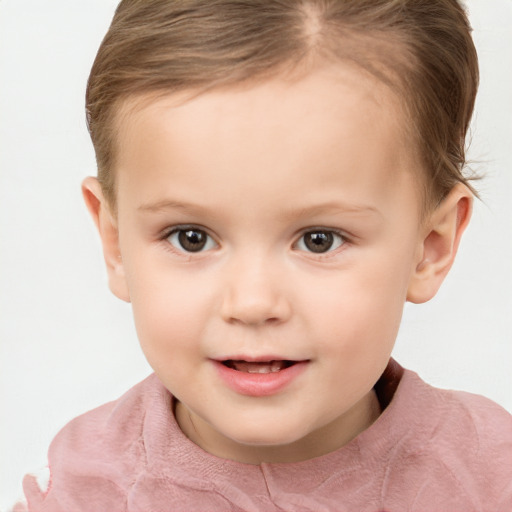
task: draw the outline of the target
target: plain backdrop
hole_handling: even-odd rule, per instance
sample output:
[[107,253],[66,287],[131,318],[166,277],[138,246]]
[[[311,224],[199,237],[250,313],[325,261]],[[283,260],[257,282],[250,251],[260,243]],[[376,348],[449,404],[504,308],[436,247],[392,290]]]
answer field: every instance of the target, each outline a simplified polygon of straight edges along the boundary
[[[84,176],[95,174],[94,154],[86,129],[83,108],[86,79],[99,44],[107,28],[117,2],[113,0],[0,0],[0,425],[0,510],[5,510],[21,492],[22,474],[45,465],[47,447],[58,430],[74,416],[119,396],[151,371],[139,349],[128,305],[114,298],[108,291],[99,242],[81,199],[80,184]],[[470,157],[485,179],[478,184],[484,202],[476,202],[472,223],[463,241],[457,262],[437,297],[425,306],[406,305],[404,319],[394,356],[433,385],[485,394],[512,412],[512,30],[512,0],[472,0],[467,2],[481,65],[481,85],[472,131]]]

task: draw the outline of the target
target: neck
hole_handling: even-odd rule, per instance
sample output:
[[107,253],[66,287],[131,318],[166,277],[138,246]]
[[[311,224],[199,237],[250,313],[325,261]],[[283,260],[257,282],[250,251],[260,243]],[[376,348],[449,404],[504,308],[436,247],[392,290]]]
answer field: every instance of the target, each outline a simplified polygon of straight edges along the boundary
[[375,391],[371,390],[367,395],[348,411],[328,424],[312,432],[305,437],[286,445],[266,446],[242,444],[224,436],[213,429],[199,418],[194,415],[179,401],[176,405],[176,419],[181,429],[188,438],[204,450],[216,456],[248,464],[275,463],[287,463],[298,462],[321,456],[334,451],[345,445],[366,429],[379,417],[381,410]]

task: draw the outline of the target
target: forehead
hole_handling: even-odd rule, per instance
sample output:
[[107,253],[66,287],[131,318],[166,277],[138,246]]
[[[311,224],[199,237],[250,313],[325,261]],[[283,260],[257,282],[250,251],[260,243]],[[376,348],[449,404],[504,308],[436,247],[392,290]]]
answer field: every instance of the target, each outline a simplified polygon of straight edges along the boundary
[[[351,181],[365,182],[366,188],[376,195],[397,180],[402,170],[415,168],[415,153],[407,140],[407,124],[398,98],[387,86],[353,66],[337,66],[322,67],[304,76],[280,77],[262,82],[215,90],[200,94],[189,91],[177,94],[135,98],[126,102],[118,119],[118,155],[116,169],[118,185],[133,181],[134,161],[145,168],[139,177],[138,192],[140,198],[146,187],[149,194],[153,184],[165,174],[168,179],[176,181],[192,174],[208,181],[210,194],[218,183],[241,181],[269,195],[266,170],[271,169],[275,186],[293,188],[303,178],[321,177],[321,186],[326,189],[345,169],[358,172],[345,172],[347,193],[356,191]],[[168,159],[172,160],[172,174],[168,173]]]

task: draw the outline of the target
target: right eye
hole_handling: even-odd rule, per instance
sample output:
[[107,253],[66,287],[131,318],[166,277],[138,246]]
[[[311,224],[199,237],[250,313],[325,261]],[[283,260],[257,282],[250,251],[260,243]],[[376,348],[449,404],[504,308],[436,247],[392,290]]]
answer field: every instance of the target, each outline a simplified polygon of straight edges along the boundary
[[209,250],[217,246],[216,245],[215,241],[203,230],[196,228],[182,228],[180,229],[175,229],[168,235],[167,240],[173,247],[183,252],[187,252],[194,253]]

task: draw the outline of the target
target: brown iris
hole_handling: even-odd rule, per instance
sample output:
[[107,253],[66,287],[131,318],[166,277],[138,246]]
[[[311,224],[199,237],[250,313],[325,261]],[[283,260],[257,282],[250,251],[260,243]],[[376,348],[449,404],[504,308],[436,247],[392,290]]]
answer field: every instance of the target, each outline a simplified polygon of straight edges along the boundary
[[189,252],[196,252],[201,251],[205,247],[208,237],[204,231],[196,229],[188,229],[184,230],[180,230],[178,234],[178,240],[183,249]]
[[332,248],[334,242],[334,238],[332,233],[327,231],[315,231],[304,234],[304,243],[307,248],[312,252],[317,253],[321,253],[326,252]]

